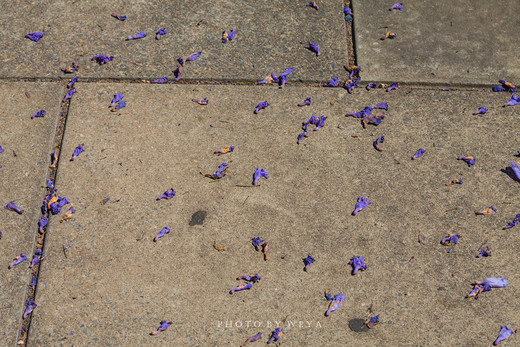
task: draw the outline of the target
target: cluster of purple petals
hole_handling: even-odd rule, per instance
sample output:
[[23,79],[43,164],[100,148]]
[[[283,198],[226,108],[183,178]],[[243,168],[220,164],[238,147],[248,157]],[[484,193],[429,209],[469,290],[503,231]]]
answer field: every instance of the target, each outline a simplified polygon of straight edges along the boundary
[[315,125],[314,131],[318,130],[325,125],[325,122],[328,117],[323,116],[319,117],[317,117],[313,115],[308,119],[304,120],[302,124],[302,128],[304,132],[298,135],[298,139],[297,143],[300,144],[304,137],[308,137],[308,128],[309,124],[311,124]]
[[466,297],[468,298],[474,296],[476,299],[483,292],[487,291],[491,291],[492,288],[504,288],[508,286],[509,282],[504,278],[486,278],[485,280],[480,282],[476,281],[474,284],[474,288],[473,289]]
[[293,72],[294,68],[290,67],[292,68],[286,68],[286,69],[282,74],[278,76],[274,74],[272,74],[268,76],[263,80],[257,83],[258,84],[263,84],[272,83],[270,82],[278,83],[280,88],[284,87],[287,81],[287,76]]
[[39,111],[33,115],[32,114],[31,119],[34,119],[36,117],[44,117],[46,113],[46,111],[45,110],[41,110]]
[[99,55],[95,56],[93,56],[91,60],[99,63],[99,65],[102,65],[107,63],[113,60],[114,58],[113,56]]
[[515,93],[517,89],[517,87],[511,83],[503,79],[502,79],[500,80],[499,81],[500,85],[497,85],[492,88],[492,91],[496,92],[500,92],[505,91],[512,93]]

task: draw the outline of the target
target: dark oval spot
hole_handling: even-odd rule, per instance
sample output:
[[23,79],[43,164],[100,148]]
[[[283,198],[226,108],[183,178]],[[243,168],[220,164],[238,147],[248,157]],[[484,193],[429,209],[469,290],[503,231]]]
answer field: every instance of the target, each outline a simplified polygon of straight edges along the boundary
[[199,210],[193,214],[189,223],[190,226],[201,225],[203,225],[205,219],[207,214],[207,212],[202,210]]
[[367,326],[365,324],[365,320],[358,318],[354,318],[356,319],[351,319],[349,322],[349,327],[352,331],[359,332],[365,332],[369,330]]

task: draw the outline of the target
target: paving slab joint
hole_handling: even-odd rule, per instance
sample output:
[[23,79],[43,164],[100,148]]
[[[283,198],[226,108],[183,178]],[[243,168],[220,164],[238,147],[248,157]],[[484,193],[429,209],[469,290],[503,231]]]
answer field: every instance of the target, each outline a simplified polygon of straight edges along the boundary
[[[50,163],[47,178],[47,180],[55,181],[59,165],[59,160],[65,127],[70,105],[71,99],[67,99],[63,98],[61,102],[59,119],[54,136],[53,147],[54,147],[55,163]],[[28,290],[26,294],[25,308],[31,300],[34,302],[38,285],[38,278],[41,262],[46,256],[42,254],[40,261],[32,267],[31,281],[28,285]],[[25,346],[28,339],[32,313],[26,316],[25,319],[22,315],[22,322],[17,344],[19,346]],[[44,250],[45,237],[48,226],[41,228],[36,225],[35,230],[37,235],[33,253],[33,257],[39,247]],[[46,187],[45,201],[52,192],[52,188]],[[40,219],[45,217],[42,210]],[[49,162],[52,161],[50,153],[49,154]],[[36,279],[36,283],[33,286],[33,280]]]
[[345,21],[347,33],[348,60],[348,66],[357,66],[357,58],[356,51],[357,51],[355,35],[355,29],[353,23],[355,19],[354,18],[355,14],[350,0],[345,0],[345,5],[351,8],[354,14],[349,22],[347,19],[347,17],[345,14]]

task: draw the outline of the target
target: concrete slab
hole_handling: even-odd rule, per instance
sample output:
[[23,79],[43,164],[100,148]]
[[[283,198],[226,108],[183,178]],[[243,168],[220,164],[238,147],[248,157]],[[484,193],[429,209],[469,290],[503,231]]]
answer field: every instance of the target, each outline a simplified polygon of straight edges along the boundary
[[[413,1],[404,3],[404,11],[388,11],[395,1],[362,0],[353,2],[357,61],[363,68],[362,78],[366,80],[453,84],[492,84],[503,78],[518,83],[520,79],[520,65],[515,52],[516,43],[520,41],[520,19],[517,15],[520,10],[520,3],[513,1],[474,1],[466,0],[454,2]],[[379,40],[388,31],[396,33],[398,38],[393,39]]]
[[[30,263],[34,249],[35,235],[37,234],[41,203],[45,193],[41,186],[45,185],[59,111],[59,107],[64,87],[54,83],[0,83],[0,99],[2,106],[0,110],[0,145],[4,150],[0,155],[0,170],[2,177],[0,184],[1,207],[0,216],[2,236],[0,240],[0,312],[0,346],[14,346],[21,328],[20,324],[24,310],[24,302],[31,277],[31,271],[28,267]],[[12,200],[18,206],[25,210],[21,215],[3,208]],[[7,268],[21,252],[29,259],[11,269]],[[42,109],[47,111],[45,117],[31,119],[31,116]]]
[[[260,81],[270,74],[281,74],[288,66],[296,69],[289,79],[311,81],[327,81],[336,75],[347,76],[343,66],[347,64],[346,29],[343,11],[343,1],[337,0],[320,4],[319,12],[307,6],[308,2],[284,0],[271,2],[230,0],[214,2],[200,0],[166,1],[79,1],[27,1],[21,6],[17,1],[5,1],[1,21],[11,23],[0,36],[0,45],[5,48],[0,53],[0,77],[54,77],[63,75],[60,69],[69,66],[75,59],[80,65],[79,75],[83,77],[114,78],[157,78],[165,76],[172,78],[173,72],[177,67],[177,59],[199,51],[203,52],[198,61],[187,64],[182,78],[189,79],[249,80]],[[93,56],[101,54],[114,56],[114,60],[102,66],[90,61]],[[236,39],[226,44],[221,43],[223,30],[236,29]],[[28,32],[45,31],[46,35],[37,43],[24,38]],[[307,49],[309,40],[322,46],[322,54],[318,57]],[[136,34],[143,30],[148,36],[140,40],[124,41],[127,37]],[[166,28],[168,34],[156,41],[155,34],[159,28]],[[128,16],[123,22],[111,17],[112,13]]]
[[[518,251],[519,243],[515,230],[502,230],[520,210],[520,185],[503,172],[520,146],[515,123],[519,108],[503,108],[505,93],[432,91],[360,92],[350,95],[341,89],[216,86],[182,86],[79,83],[69,114],[57,179],[58,192],[70,200],[78,212],[65,223],[51,218],[46,237],[46,248],[55,255],[42,264],[37,295],[38,310],[34,311],[29,338],[29,346],[68,345],[237,345],[259,332],[269,335],[278,324],[286,329],[285,345],[365,346],[489,344],[495,339],[502,325],[518,326]],[[380,126],[363,129],[359,120],[344,115],[381,102],[389,102],[389,115]],[[479,300],[465,299],[475,280],[504,276],[510,281],[510,287],[485,293]],[[296,144],[302,121],[312,115],[328,115],[327,125]],[[347,297],[340,309],[324,318],[328,305],[322,293],[328,288],[332,294],[342,293]],[[235,277],[256,273],[262,278],[251,290],[228,294],[239,282]],[[348,260],[355,255],[367,258],[368,270],[352,276]],[[367,332],[358,323],[367,318],[370,305],[383,323]],[[123,92],[128,103],[120,113],[107,110],[113,94]],[[199,173],[213,173],[222,162],[230,163],[226,177],[214,183]],[[253,236],[269,241],[271,250],[267,262],[251,243]],[[451,232],[464,236],[451,252],[439,242]],[[373,204],[356,216],[351,215],[358,196],[367,197]],[[270,175],[254,188],[251,184],[254,168],[265,168]],[[174,322],[169,329],[156,337],[148,335],[164,320]],[[474,211],[495,205],[499,213],[476,217]],[[490,246],[494,256],[483,259],[475,258],[482,246]],[[173,199],[156,201],[157,197],[171,187],[178,193]],[[302,259],[310,253],[317,260],[306,274]],[[477,164],[471,168],[457,158],[462,155],[476,157]],[[84,142],[85,150],[75,161],[69,161],[75,147]],[[233,144],[236,151],[219,157],[212,152]],[[371,143],[384,134],[383,152],[376,151]],[[255,115],[252,110],[265,99],[272,105]],[[483,105],[491,109],[484,117],[470,114]],[[310,95],[314,102],[309,108],[295,106]],[[164,226],[172,231],[154,243],[153,239]],[[411,156],[421,147],[427,151],[421,159],[412,161]],[[190,100],[208,97],[209,105],[203,107]],[[446,182],[462,177],[463,185],[445,186]],[[213,246],[215,241],[227,251],[217,251]],[[72,243],[72,247],[61,253],[62,247]]]

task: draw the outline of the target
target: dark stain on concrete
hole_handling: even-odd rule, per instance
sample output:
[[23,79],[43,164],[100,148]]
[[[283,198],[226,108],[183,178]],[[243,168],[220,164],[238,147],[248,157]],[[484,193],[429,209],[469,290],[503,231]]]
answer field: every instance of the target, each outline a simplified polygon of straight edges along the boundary
[[207,212],[202,210],[199,210],[193,214],[189,223],[190,226],[201,225],[203,225],[205,219],[207,215]]
[[367,326],[365,325],[365,321],[364,319],[356,318],[355,319],[351,319],[349,322],[349,327],[352,331],[359,332],[365,332],[369,330]]

